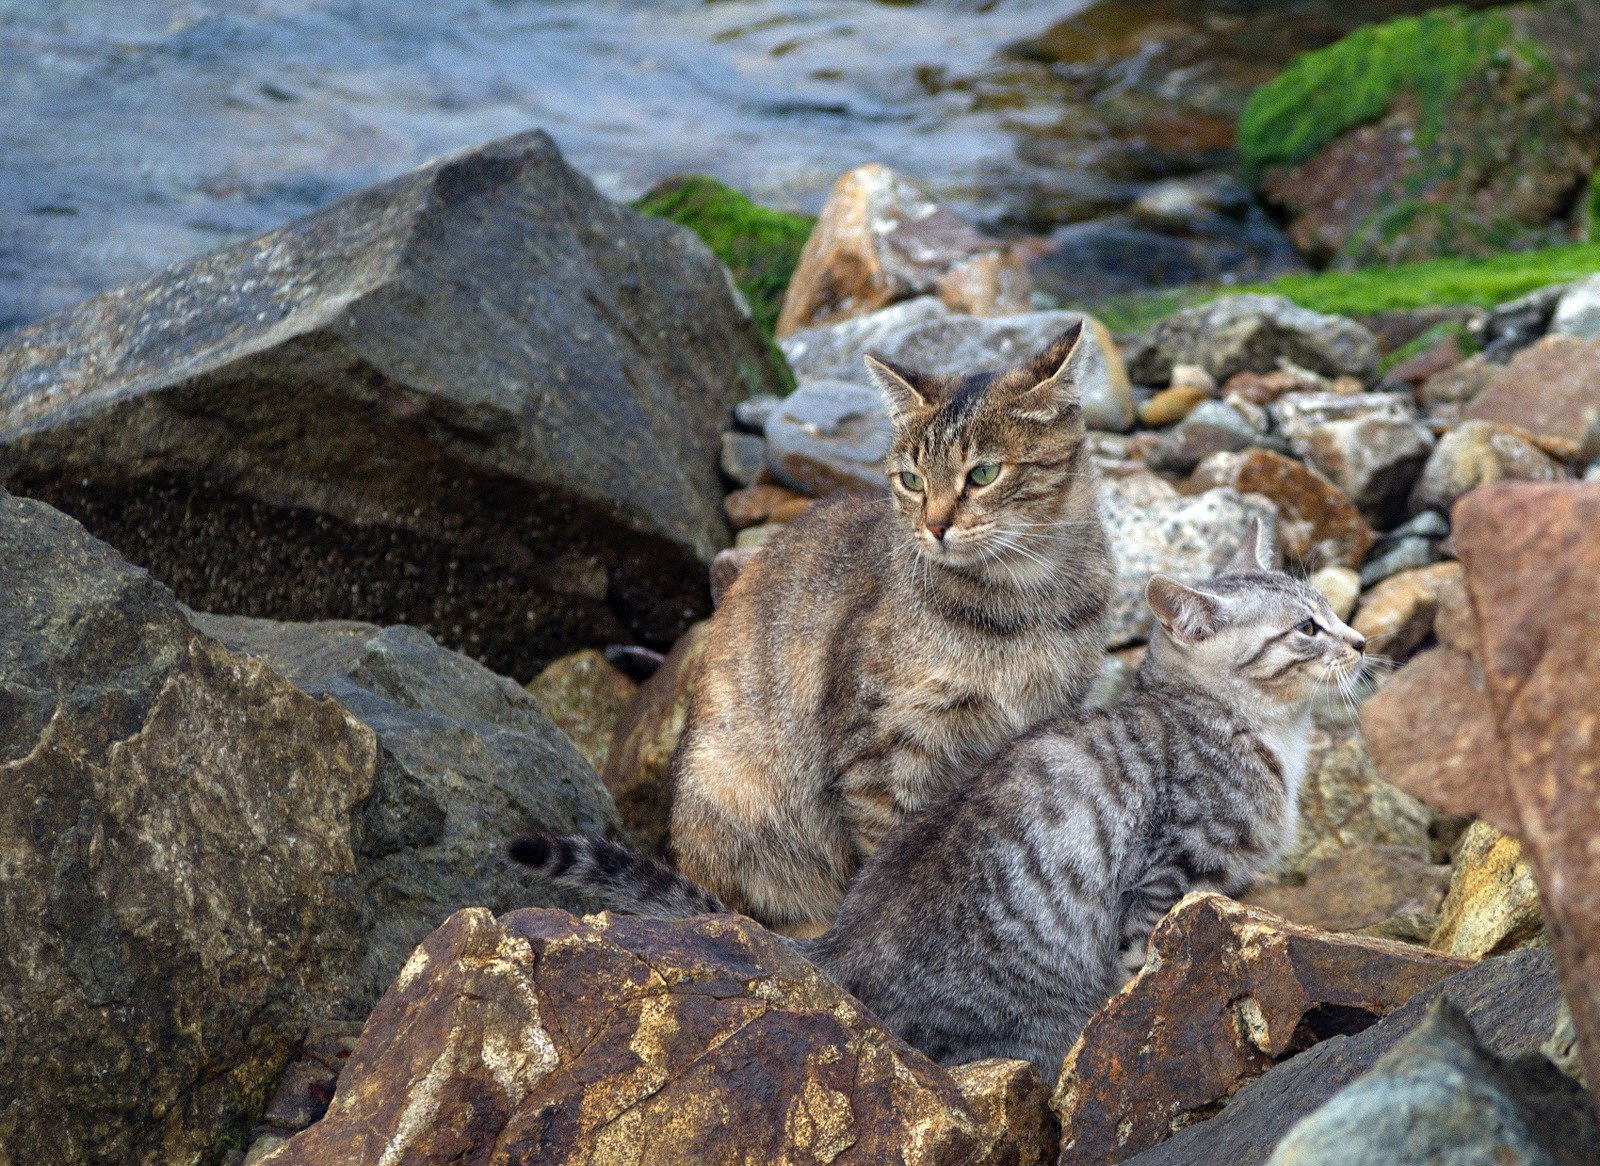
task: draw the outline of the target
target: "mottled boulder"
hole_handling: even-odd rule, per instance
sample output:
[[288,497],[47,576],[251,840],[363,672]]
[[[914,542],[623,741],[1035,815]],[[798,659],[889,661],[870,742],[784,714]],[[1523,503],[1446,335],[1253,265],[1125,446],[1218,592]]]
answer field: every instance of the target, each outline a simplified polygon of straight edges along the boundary
[[1296,925],[1214,894],[1188,895],[1156,928],[1150,940],[1153,957],[1142,972],[1094,1015],[1066,1059],[1052,1103],[1062,1123],[1061,1166],[1115,1166],[1158,1144],[1185,1126],[1210,1116],[1248,1081],[1330,1035],[1360,1032],[1425,988],[1463,968],[1465,961],[1389,941],[1326,933]]
[[1427,427],[1417,422],[1370,417],[1360,419],[1335,421],[1313,426],[1293,441],[1294,452],[1334,483],[1366,515],[1382,528],[1393,526],[1405,516],[1408,496],[1436,441]]
[[711,624],[707,621],[694,625],[673,648],[655,674],[641,686],[635,698],[618,723],[602,780],[614,799],[627,830],[641,848],[651,852],[660,849],[667,836],[672,795],[670,771],[672,757],[685,728],[700,660],[708,639]]
[[596,773],[604,771],[616,725],[636,694],[639,685],[611,664],[599,650],[585,649],[555,661],[524,687],[540,710],[558,727]]
[[259,658],[312,696],[331,696],[373,731],[378,743],[378,766],[373,795],[356,822],[358,886],[368,935],[361,965],[363,999],[370,1003],[387,987],[415,946],[457,909],[481,905],[498,912],[536,904],[591,909],[594,901],[535,881],[503,858],[504,840],[532,828],[620,836],[618,815],[596,774],[524,689],[467,658],[446,650],[417,629],[345,623],[302,624],[195,614],[194,626],[237,651]]
[[565,651],[606,641],[666,645],[709,606],[704,569],[727,538],[716,466],[720,432],[734,399],[777,383],[766,345],[736,302],[721,264],[691,231],[611,204],[563,161],[549,137],[535,132],[453,156],[344,199],[297,223],[90,300],[9,335],[0,352],[0,483],[65,508],[200,610],[285,619],[352,618],[413,625],[523,681]]
[[1117,647],[1144,640],[1153,621],[1145,601],[1145,588],[1151,575],[1160,571],[1186,583],[1198,583],[1214,575],[1233,554],[1253,518],[1260,518],[1270,532],[1275,528],[1276,512],[1262,500],[1245,497],[1226,485],[1186,498],[1153,474],[1141,473],[1123,477],[1109,477],[1102,483],[1099,506],[1117,564],[1117,585],[1108,622],[1108,646]]
[[1230,485],[1241,493],[1264,494],[1277,506],[1279,515],[1278,533],[1282,552],[1291,563],[1303,567],[1335,564],[1359,568],[1374,539],[1373,530],[1354,503],[1328,479],[1294,459],[1269,450],[1256,448],[1237,453],[1220,453],[1208,458],[1195,469],[1194,481],[1205,486]]
[[1505,953],[1543,937],[1544,928],[1537,887],[1517,840],[1483,821],[1472,823],[1457,845],[1448,892],[1440,909],[1440,923],[1428,941],[1436,949],[1474,959]]
[[993,1058],[949,1067],[947,1071],[961,1093],[966,1106],[996,1143],[983,1161],[989,1166],[1054,1166],[1059,1148],[1059,1122],[1050,1106],[1051,1090],[1030,1062]]
[[1531,441],[1528,434],[1491,421],[1471,420],[1458,425],[1438,442],[1424,465],[1412,491],[1409,504],[1412,514],[1427,510],[1448,512],[1457,500],[1479,486],[1505,480],[1560,481],[1570,476],[1564,467]]
[[1445,998],[1435,1001],[1420,1025],[1380,1058],[1370,1073],[1347,1087],[1315,1113],[1299,1121],[1273,1153],[1268,1166],[1518,1166],[1582,1166],[1600,1159],[1600,1132],[1596,1131],[1593,1108],[1582,1089],[1541,1055],[1528,1055],[1507,1064],[1482,1047],[1465,1016]]
[[898,301],[933,292],[955,309],[985,315],[1002,315],[1029,310],[1032,288],[1026,267],[998,241],[986,237],[925,194],[913,181],[875,162],[848,172],[838,179],[806,243],[785,294],[775,333],[783,338],[799,330],[868,314]]
[[1146,456],[1146,463],[1154,469],[1182,473],[1193,471],[1205,459],[1218,454],[1238,452],[1265,440],[1264,434],[1240,410],[1225,402],[1207,400],[1200,403],[1172,428]]
[[935,300],[924,298],[897,305],[866,317],[795,333],[780,344],[798,380],[841,380],[872,386],[863,357],[869,351],[900,365],[925,373],[959,375],[1009,367],[1033,357],[1074,324],[1085,324],[1082,341],[1089,346],[1079,366],[1079,387],[1085,423],[1092,430],[1125,431],[1133,425],[1134,407],[1131,383],[1117,345],[1103,324],[1086,313],[1044,310],[989,320],[950,312]]
[[1284,360],[1326,376],[1352,375],[1366,381],[1376,374],[1377,342],[1368,330],[1350,319],[1313,312],[1280,296],[1253,294],[1225,295],[1209,304],[1174,312],[1134,343],[1126,355],[1130,375],[1137,384],[1166,384],[1176,364],[1197,364],[1220,383],[1240,372],[1270,373]]
[[1303,438],[1317,427],[1338,422],[1376,419],[1407,423],[1416,419],[1416,409],[1407,396],[1390,393],[1362,393],[1348,394],[1323,391],[1297,391],[1284,394],[1268,404],[1267,409],[1276,430],[1292,442]]
[[1532,950],[1485,960],[1419,991],[1409,1002],[1371,1026],[1350,1035],[1334,1034],[1244,1085],[1215,1116],[1182,1129],[1166,1141],[1127,1160],[1135,1166],[1195,1166],[1200,1163],[1226,1163],[1230,1166],[1262,1166],[1291,1127],[1371,1069],[1377,1060],[1420,1024],[1433,1000],[1446,997],[1466,1014],[1484,1045],[1498,1056],[1511,1057],[1534,1053],[1551,1032],[1562,1000],[1548,951]]
[[1467,418],[1500,423],[1539,436],[1581,442],[1600,414],[1600,338],[1586,340],[1563,335],[1548,337],[1518,353],[1466,407]]
[[259,661],[237,655],[191,628],[170,592],[57,510],[0,493],[0,934],[0,1161],[69,1166],[216,1162],[254,1126],[310,1021],[363,1006],[357,975],[369,925],[361,910],[358,856],[352,841],[379,767],[373,733],[333,701],[311,698]]
[[888,1033],[864,1010],[773,935],[747,920],[722,915],[669,924],[608,915],[579,920],[557,911],[521,910],[496,921],[486,910],[467,910],[453,917],[421,946],[370,1018],[326,1117],[266,1158],[264,1166],[395,1166],[468,1161],[503,1162],[676,1164],[810,1162],[967,1166],[1038,1161],[1038,1129],[997,1132],[971,1111],[952,1077]]
[[[1479,816],[1519,839],[1540,889],[1544,912],[1591,1083],[1600,1079],[1600,855],[1592,841],[1600,832],[1600,716],[1594,694],[1600,690],[1600,540],[1600,483],[1563,485],[1504,483],[1475,490],[1454,508],[1452,538],[1463,564],[1478,636],[1476,657],[1452,646],[1438,649],[1417,681],[1403,685],[1416,662],[1401,670],[1368,704],[1363,725],[1382,773],[1409,791],[1450,812]],[[1432,758],[1407,741],[1407,727],[1428,724]],[[1418,712],[1438,713],[1441,702],[1459,701],[1451,717],[1419,721]]]

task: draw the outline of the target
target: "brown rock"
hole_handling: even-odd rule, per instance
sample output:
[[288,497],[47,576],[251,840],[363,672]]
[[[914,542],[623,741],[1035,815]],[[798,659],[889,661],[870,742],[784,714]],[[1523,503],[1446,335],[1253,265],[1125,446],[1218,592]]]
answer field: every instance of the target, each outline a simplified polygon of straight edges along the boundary
[[[1330,852],[1306,864],[1302,881],[1264,881],[1247,892],[1242,901],[1296,923],[1329,931],[1350,932],[1373,927],[1398,915],[1422,915],[1437,920],[1451,875],[1449,866],[1431,863],[1408,847],[1370,845]],[[1442,947],[1453,954],[1466,954]]]
[[1352,626],[1368,639],[1370,651],[1396,659],[1405,655],[1432,634],[1440,594],[1447,587],[1461,587],[1464,573],[1458,562],[1441,562],[1424,567],[1401,571],[1381,581],[1366,593],[1357,611]]
[[360,1022],[314,1021],[284,1075],[260,1124],[254,1132],[246,1162],[251,1163],[322,1118],[333,1098],[338,1079],[361,1034],[363,1026]]
[[1286,393],[1305,390],[1307,386],[1296,372],[1279,369],[1264,373],[1245,371],[1234,374],[1223,386],[1224,393],[1237,393],[1253,403],[1265,406]]
[[1243,1084],[1329,1035],[1359,1031],[1404,1003],[1412,994],[1465,967],[1466,961],[1385,940],[1331,934],[1296,925],[1214,894],[1190,894],[1157,926],[1150,941],[1154,959],[1095,1015],[1067,1057],[1052,1104],[1062,1122],[1061,1166],[1114,1166],[1156,1145],[1184,1127],[1213,1115]]
[[738,530],[768,522],[786,523],[793,520],[809,506],[811,499],[793,490],[775,484],[760,483],[731,492],[724,498],[723,507],[731,525]]
[[1455,333],[1443,336],[1425,348],[1392,365],[1385,375],[1387,380],[1416,386],[1460,364],[1464,357]]
[[1592,415],[1600,412],[1600,338],[1586,340],[1564,335],[1550,335],[1516,353],[1482,393],[1466,407],[1467,418],[1497,422],[1539,435],[1560,437],[1576,443],[1583,441]]
[[1351,499],[1328,479],[1292,458],[1264,449],[1254,448],[1240,452],[1213,455],[1197,468],[1194,479],[1206,488],[1229,484],[1242,493],[1259,493],[1271,499],[1280,510],[1279,538],[1285,557],[1302,566],[1342,565],[1359,568],[1374,540],[1373,530]]
[[1160,427],[1176,423],[1188,415],[1196,406],[1210,396],[1204,389],[1190,385],[1178,385],[1160,391],[1139,406],[1138,415],[1140,422],[1149,427]]
[[1480,486],[1504,480],[1559,481],[1569,476],[1565,468],[1536,445],[1530,434],[1489,421],[1471,420],[1458,425],[1437,442],[1412,490],[1409,506],[1413,514],[1429,508],[1447,513],[1459,498]]
[[864,315],[896,302],[939,289],[963,303],[985,303],[984,286],[992,283],[994,303],[1026,300],[1031,292],[1025,271],[1006,258],[988,276],[980,267],[952,276],[944,290],[939,288],[942,276],[982,255],[1003,252],[1004,245],[983,235],[931,199],[910,180],[879,164],[869,164],[848,172],[837,181],[804,248],[786,294],[775,332],[780,339],[798,330]]
[[674,646],[656,673],[641,686],[634,700],[617,725],[602,780],[616,802],[619,816],[640,848],[650,853],[659,850],[665,841],[670,815],[671,793],[669,775],[671,759],[686,723],[697,667],[709,633],[709,620],[694,624]]
[[604,772],[616,726],[637,692],[638,685],[610,664],[600,651],[586,649],[555,661],[525,686],[539,708],[562,732],[597,773]]
[[1464,404],[1479,396],[1501,371],[1501,366],[1489,362],[1479,353],[1452,367],[1436,372],[1423,381],[1417,393],[1423,405]]
[[763,928],[733,915],[664,923],[605,915],[579,920],[559,911],[525,910],[501,918],[471,908],[458,913],[423,944],[367,1023],[326,1117],[276,1151],[271,1166],[418,1166],[460,1162],[675,1166],[713,1162],[874,1164],[891,1161],[916,1166],[971,1166],[1038,1161],[1016,1144],[1037,1145],[1037,1129],[996,1135],[971,1113],[952,1077],[885,1031],[869,1013]]
[[1517,840],[1481,820],[1473,824],[1460,841],[1455,857],[1455,866],[1441,910],[1440,922],[1428,944],[1439,950],[1474,959],[1503,954],[1543,937],[1544,928],[1537,887]]
[[1059,1148],[1059,1122],[1050,1106],[1051,1091],[1030,1062],[1000,1058],[994,1058],[958,1065],[948,1069],[968,1108],[997,1146],[984,1161],[995,1166],[1054,1166]]

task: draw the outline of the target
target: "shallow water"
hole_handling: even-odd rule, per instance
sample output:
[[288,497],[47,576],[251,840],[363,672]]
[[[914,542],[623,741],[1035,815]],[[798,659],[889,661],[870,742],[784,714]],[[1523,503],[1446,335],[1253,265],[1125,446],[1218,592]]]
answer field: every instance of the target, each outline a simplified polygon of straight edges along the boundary
[[613,197],[631,197],[668,174],[706,171],[777,205],[814,210],[839,172],[878,158],[909,172],[977,218],[989,216],[1017,158],[1005,111],[978,108],[970,95],[929,86],[926,79],[981,70],[1002,45],[1037,32],[1083,5],[1059,0],[887,4],[858,0],[652,0],[630,3],[583,0],[71,0],[0,4],[0,322],[17,322],[196,253],[271,228],[362,184],[382,179],[434,156],[533,127],[547,128],[571,159]]

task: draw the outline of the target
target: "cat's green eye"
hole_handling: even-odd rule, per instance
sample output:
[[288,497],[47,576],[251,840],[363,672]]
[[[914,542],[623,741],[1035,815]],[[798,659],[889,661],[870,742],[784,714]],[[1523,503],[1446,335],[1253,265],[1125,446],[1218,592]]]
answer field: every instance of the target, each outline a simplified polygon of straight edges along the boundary
[[913,471],[903,471],[898,475],[901,483],[907,490],[914,492],[921,492],[924,488],[924,479]]
[[1297,625],[1296,630],[1302,634],[1309,636],[1314,636],[1320,629],[1314,619],[1308,618]]
[[1000,465],[992,463],[984,463],[973,468],[968,475],[969,481],[976,486],[984,486],[993,482],[999,474]]

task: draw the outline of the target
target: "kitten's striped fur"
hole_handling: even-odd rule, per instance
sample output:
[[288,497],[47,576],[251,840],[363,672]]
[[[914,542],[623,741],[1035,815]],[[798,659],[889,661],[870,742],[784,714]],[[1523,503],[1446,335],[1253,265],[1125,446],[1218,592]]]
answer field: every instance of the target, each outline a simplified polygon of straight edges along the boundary
[[[1184,894],[1197,888],[1239,894],[1291,837],[1316,685],[1359,668],[1363,642],[1311,587],[1265,567],[1253,533],[1228,572],[1197,590],[1157,576],[1147,592],[1159,626],[1128,696],[1113,708],[1060,717],[1023,735],[973,779],[901,825],[855,881],[829,931],[795,946],[911,1043],[945,1064],[995,1056],[1029,1059],[1051,1080],[1086,1019],[1141,961],[1151,926]],[[523,839],[521,858],[573,886],[625,889],[615,901],[641,914],[672,918],[720,906],[677,874],[610,842]],[[582,873],[592,866],[609,872],[602,882]]]
[[[877,362],[872,366],[891,404],[897,433],[886,463],[892,493],[886,497],[848,496],[816,503],[746,565],[715,617],[675,762],[670,848],[679,869],[733,907],[789,934],[817,935],[831,919],[858,867],[903,816],[948,791],[1025,728],[1080,701],[1100,664],[1113,567],[1098,513],[1075,378],[1081,328],[1076,326],[1037,358],[1004,373],[933,379]],[[970,471],[988,463],[999,468],[991,484],[973,484]],[[906,487],[904,472],[920,476],[921,490]]]

